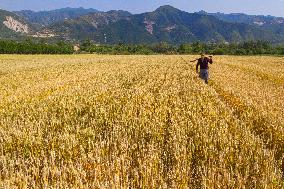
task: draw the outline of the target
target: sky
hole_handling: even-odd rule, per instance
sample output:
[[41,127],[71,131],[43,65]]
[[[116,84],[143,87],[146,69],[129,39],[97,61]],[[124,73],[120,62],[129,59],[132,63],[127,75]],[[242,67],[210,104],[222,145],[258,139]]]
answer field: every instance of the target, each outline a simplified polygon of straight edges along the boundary
[[102,11],[113,10],[124,10],[128,11],[132,13],[140,13],[145,12],[152,11],[162,5],[171,5],[182,10],[189,12],[194,12],[202,10],[213,13],[213,12],[236,13],[244,13],[256,15],[268,15],[279,16],[284,17],[284,0],[0,0],[0,8],[6,10],[12,11],[19,10],[33,10],[37,11],[44,10],[49,10],[67,7],[75,7],[94,8]]

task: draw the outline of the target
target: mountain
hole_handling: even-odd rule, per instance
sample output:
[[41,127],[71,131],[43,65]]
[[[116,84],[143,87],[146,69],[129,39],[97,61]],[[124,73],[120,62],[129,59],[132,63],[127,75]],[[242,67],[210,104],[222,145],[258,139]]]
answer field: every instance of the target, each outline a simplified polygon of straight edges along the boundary
[[48,11],[43,11],[35,12],[30,10],[26,10],[15,12],[18,15],[24,18],[28,21],[34,24],[41,26],[47,26],[54,23],[62,21],[68,19],[72,19],[89,14],[90,13],[99,12],[95,9],[85,9],[81,7],[79,8],[66,8]]
[[[53,24],[49,27],[48,28],[49,30],[54,32],[56,35],[61,37],[65,40],[72,40],[77,39],[75,40],[94,39],[99,39],[100,42],[104,41],[104,29],[105,29],[110,25],[112,26],[113,24],[118,23],[119,20],[127,20],[131,14],[131,13],[124,11],[109,11],[107,12],[100,12],[89,14],[88,15],[79,17],[75,19],[69,19]],[[116,28],[111,29],[112,30]]]
[[52,25],[47,29],[54,31],[57,36],[61,36],[66,40],[79,40],[90,39],[99,43],[107,42],[108,43],[154,43],[163,41],[177,44],[181,43],[198,41],[209,42],[238,42],[250,40],[265,40],[275,42],[284,41],[284,33],[276,34],[270,30],[256,26],[244,23],[232,23],[221,20],[212,15],[196,13],[190,13],[182,11],[171,6],[166,5],[160,7],[154,11],[146,13],[133,15],[127,12],[121,11],[112,11],[101,13],[92,13],[85,16],[74,19],[69,19]]
[[21,39],[26,37],[43,38],[54,41],[61,40],[76,42],[89,39],[97,43],[106,43],[110,44],[117,43],[148,43],[167,42],[175,44],[185,43],[198,41],[205,42],[239,42],[251,40],[260,40],[269,41],[276,44],[284,42],[284,18],[268,16],[253,16],[240,14],[207,13],[203,11],[195,13],[190,13],[180,10],[168,5],[159,7],[156,11],[139,14],[132,14],[126,11],[116,10],[105,12],[100,12],[94,9],[74,8],[67,8],[41,12],[27,11],[12,12],[0,10],[0,38],[11,39]]
[[19,39],[24,37],[28,35],[33,32],[33,28],[27,21],[15,14],[15,13],[3,10],[0,9],[0,39]]
[[263,29],[273,32],[275,35],[282,36],[284,32],[284,18],[280,17],[269,16],[257,15],[249,15],[241,13],[223,14],[225,13],[208,13],[204,11],[200,11],[199,14],[206,15],[210,15],[215,17],[221,20],[232,23],[243,23],[251,25],[258,26]]
[[279,25],[284,24],[284,18],[280,17],[269,16],[257,15],[249,15],[241,13],[233,13],[229,14],[219,13],[208,13],[204,11],[196,12],[199,14],[206,15],[210,15],[215,17],[219,19],[227,22],[236,23],[243,23],[253,25],[264,26]]

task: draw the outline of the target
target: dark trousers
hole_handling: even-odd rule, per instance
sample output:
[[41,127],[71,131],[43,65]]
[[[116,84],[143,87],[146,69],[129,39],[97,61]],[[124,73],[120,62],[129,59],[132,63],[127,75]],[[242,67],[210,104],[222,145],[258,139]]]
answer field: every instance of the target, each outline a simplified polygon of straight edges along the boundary
[[208,69],[200,69],[200,78],[204,80],[207,85],[208,83],[209,77],[209,73]]

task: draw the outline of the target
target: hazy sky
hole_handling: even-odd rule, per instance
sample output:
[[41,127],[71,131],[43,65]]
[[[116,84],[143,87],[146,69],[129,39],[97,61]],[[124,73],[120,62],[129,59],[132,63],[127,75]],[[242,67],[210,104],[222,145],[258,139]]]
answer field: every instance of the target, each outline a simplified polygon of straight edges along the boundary
[[185,11],[192,12],[203,10],[210,12],[219,12],[232,13],[241,12],[249,14],[254,14],[269,15],[280,16],[284,17],[284,0],[138,0],[71,0],[0,0],[0,8],[8,10],[21,10],[25,9],[36,10],[47,10],[66,7],[78,7],[93,8],[104,11],[114,9],[118,9],[127,10],[133,13],[139,13],[153,10],[162,5],[168,4]]

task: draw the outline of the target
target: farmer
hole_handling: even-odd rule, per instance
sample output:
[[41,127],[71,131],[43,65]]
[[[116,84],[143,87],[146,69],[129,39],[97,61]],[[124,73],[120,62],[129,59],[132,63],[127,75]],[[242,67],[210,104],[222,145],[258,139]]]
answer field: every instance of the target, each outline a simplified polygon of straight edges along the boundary
[[[193,62],[197,61],[196,69],[197,75],[199,72],[199,77],[204,80],[206,84],[208,84],[209,74],[209,67],[208,65],[213,63],[212,56],[209,56],[209,58],[205,56],[206,55],[202,53],[200,58],[189,62]],[[200,72],[198,71],[199,67],[200,65]]]

